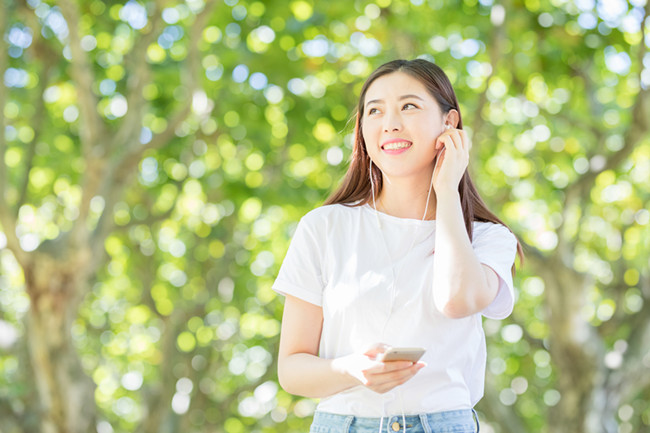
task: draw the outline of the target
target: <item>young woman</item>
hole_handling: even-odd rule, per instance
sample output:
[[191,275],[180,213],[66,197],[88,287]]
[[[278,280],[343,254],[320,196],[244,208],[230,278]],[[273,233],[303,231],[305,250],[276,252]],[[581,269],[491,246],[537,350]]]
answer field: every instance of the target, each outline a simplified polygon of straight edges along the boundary
[[[467,172],[470,139],[462,127],[461,114],[453,88],[444,72],[433,63],[421,59],[391,61],[374,71],[362,88],[356,117],[355,140],[351,164],[342,185],[324,204],[301,219],[273,289],[286,296],[279,353],[279,382],[288,393],[321,399],[310,432],[477,432],[479,423],[473,408],[483,394],[486,352],[481,316],[500,319],[510,315],[514,302],[512,275],[515,254],[522,251],[513,233],[484,205]],[[383,361],[382,355],[389,347],[419,347],[426,350],[420,361]]]

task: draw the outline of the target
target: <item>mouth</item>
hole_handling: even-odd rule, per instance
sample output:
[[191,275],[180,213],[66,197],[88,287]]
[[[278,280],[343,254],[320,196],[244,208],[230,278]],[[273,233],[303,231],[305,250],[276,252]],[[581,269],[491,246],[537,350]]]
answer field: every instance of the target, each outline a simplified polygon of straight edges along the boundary
[[411,147],[413,143],[409,141],[403,140],[391,140],[385,143],[380,147],[384,150],[403,150]]

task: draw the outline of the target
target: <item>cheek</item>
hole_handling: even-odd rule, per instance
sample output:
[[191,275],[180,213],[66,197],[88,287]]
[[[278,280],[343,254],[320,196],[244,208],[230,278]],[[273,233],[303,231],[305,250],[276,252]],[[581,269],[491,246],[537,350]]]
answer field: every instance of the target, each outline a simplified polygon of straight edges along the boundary
[[420,129],[419,134],[420,139],[425,142],[430,143],[432,147],[435,146],[435,143],[438,137],[444,132],[444,128],[442,128],[437,124],[432,122],[424,129]]
[[375,135],[373,127],[371,122],[363,122],[361,130],[362,136],[365,142],[367,143],[371,143],[372,141],[372,137]]

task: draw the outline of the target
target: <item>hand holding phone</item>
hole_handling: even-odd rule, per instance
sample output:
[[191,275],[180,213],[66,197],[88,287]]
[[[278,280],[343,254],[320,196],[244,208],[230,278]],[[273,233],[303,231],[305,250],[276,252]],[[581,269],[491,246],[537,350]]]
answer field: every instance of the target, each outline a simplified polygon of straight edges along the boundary
[[422,348],[394,348],[382,343],[376,343],[366,349],[363,353],[358,352],[333,360],[334,369],[342,372],[356,379],[358,383],[377,393],[384,393],[409,380],[420,370],[425,367],[425,363],[417,362],[424,352]]

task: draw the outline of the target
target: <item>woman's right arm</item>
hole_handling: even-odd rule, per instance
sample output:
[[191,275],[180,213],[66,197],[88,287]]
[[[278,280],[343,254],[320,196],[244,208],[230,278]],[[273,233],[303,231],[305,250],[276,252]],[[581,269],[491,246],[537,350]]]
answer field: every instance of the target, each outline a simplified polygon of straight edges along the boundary
[[382,362],[372,359],[382,351],[381,344],[364,353],[353,354],[335,359],[322,359],[318,355],[323,319],[322,308],[287,294],[284,309],[281,333],[278,369],[279,382],[284,390],[292,394],[313,398],[327,397],[358,385],[363,385],[378,393],[386,392],[413,377],[425,365],[421,363],[413,363],[406,361]]

